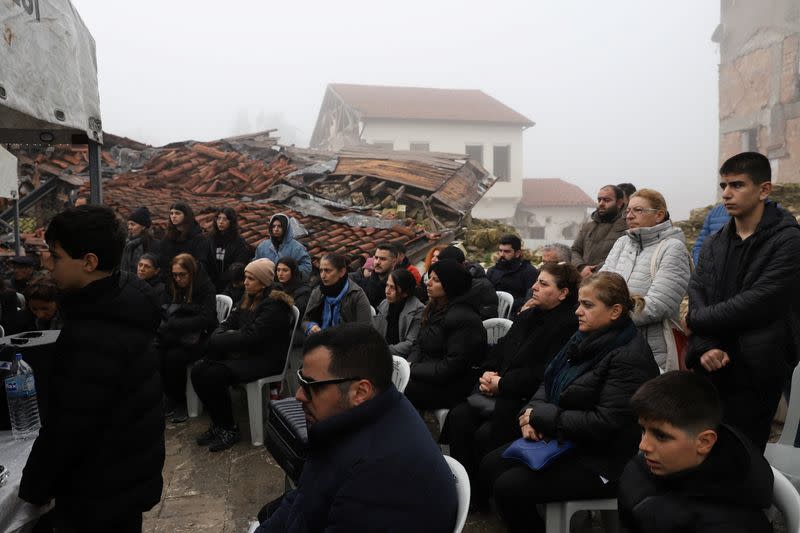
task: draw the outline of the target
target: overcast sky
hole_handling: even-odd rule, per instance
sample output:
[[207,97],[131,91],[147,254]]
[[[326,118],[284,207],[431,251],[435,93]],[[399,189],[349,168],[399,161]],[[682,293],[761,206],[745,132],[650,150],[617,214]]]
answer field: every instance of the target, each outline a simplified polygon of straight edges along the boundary
[[719,20],[718,0],[676,0],[656,3],[637,0],[485,1],[408,0],[390,3],[343,0],[332,2],[243,0],[236,2],[192,0],[118,2],[106,0],[71,0],[96,40],[102,116],[105,130],[156,145],[187,139],[209,140],[276,126],[283,142],[307,146],[328,82],[481,89],[537,123],[524,133],[524,177],[559,177],[578,184],[592,197],[603,184],[630,180],[638,187],[653,187],[664,193],[674,218],[686,218],[689,209],[714,202],[718,141],[717,72],[719,48],[709,39]]

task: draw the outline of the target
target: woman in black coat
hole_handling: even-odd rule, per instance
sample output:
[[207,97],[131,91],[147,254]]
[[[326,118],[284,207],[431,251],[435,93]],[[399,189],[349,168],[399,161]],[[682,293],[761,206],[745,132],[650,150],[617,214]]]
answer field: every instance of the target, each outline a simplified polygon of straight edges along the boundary
[[217,325],[216,298],[213,284],[190,254],[179,254],[172,260],[171,271],[171,303],[164,307],[164,315],[156,337],[156,346],[159,352],[164,390],[167,397],[167,415],[173,414],[172,423],[184,422],[187,418],[185,393],[186,367],[201,357],[205,341]]
[[483,502],[489,493],[493,493],[498,511],[510,532],[544,532],[544,522],[536,511],[536,505],[555,501],[606,498],[615,496],[617,482],[625,465],[637,452],[640,431],[629,404],[632,396],[643,383],[660,374],[646,339],[638,331],[630,317],[631,312],[643,304],[641,297],[631,298],[625,280],[616,273],[602,272],[585,279],[580,287],[577,314],[580,327],[546,368],[542,383],[519,419],[522,436],[526,440],[569,442],[574,447],[539,470],[533,470],[519,460],[502,457],[508,446],[501,447],[485,457],[480,466],[480,482],[476,488],[477,503]]
[[215,259],[215,271],[218,275],[214,283],[219,294],[225,289],[229,280],[226,274],[233,263],[249,263],[254,254],[239,233],[237,212],[232,208],[228,207],[218,210],[214,220],[210,240]]
[[195,260],[203,266],[207,275],[213,280],[217,277],[216,261],[209,241],[204,235],[202,229],[195,219],[194,214],[190,206],[184,202],[179,201],[170,206],[169,219],[166,235],[159,245],[159,251],[161,258],[161,267],[166,282],[173,258],[184,253],[193,256]]
[[208,446],[210,451],[216,452],[228,449],[242,438],[234,421],[229,388],[233,384],[250,382],[268,376],[278,374],[283,370],[291,332],[291,314],[292,298],[284,292],[272,289],[275,267],[272,261],[264,258],[251,262],[245,269],[245,296],[213,334],[207,344],[204,358],[192,367],[191,378],[196,393],[207,409],[212,421],[209,429],[196,438],[198,445]]
[[424,310],[420,332],[408,358],[411,365],[411,379],[405,391],[406,396],[419,410],[451,408],[467,398],[477,376],[478,370],[485,357],[487,345],[487,337],[475,301],[467,297],[471,284],[471,275],[454,260],[445,259],[438,262],[432,267],[427,287],[429,301]]
[[575,313],[580,275],[574,266],[568,263],[546,263],[541,267],[537,280],[532,287],[532,297],[525,305],[508,332],[491,349],[482,375],[469,398],[450,411],[447,420],[447,431],[439,441],[450,445],[450,454],[463,465],[474,482],[480,460],[490,451],[516,438],[519,434],[518,413],[538,388],[548,364],[579,327]]
[[304,316],[312,289],[304,282],[297,263],[292,257],[281,257],[276,264],[276,279],[280,286],[281,290],[290,295],[299,311],[300,317]]

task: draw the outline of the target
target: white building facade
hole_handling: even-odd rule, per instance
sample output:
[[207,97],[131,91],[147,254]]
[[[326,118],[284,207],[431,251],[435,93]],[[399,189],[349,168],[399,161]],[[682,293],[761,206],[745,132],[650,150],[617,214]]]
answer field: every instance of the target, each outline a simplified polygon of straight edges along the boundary
[[337,150],[348,145],[365,143],[392,150],[426,151],[465,154],[497,177],[497,181],[472,210],[473,217],[512,221],[517,205],[522,197],[523,151],[522,134],[535,123],[481,91],[331,84],[328,87],[311,141],[311,148]]
[[585,192],[575,185],[557,178],[522,179],[523,196],[517,207],[513,224],[520,232],[526,248],[534,250],[548,243],[560,243],[571,246],[583,223],[587,220],[591,209],[596,207],[594,201]]

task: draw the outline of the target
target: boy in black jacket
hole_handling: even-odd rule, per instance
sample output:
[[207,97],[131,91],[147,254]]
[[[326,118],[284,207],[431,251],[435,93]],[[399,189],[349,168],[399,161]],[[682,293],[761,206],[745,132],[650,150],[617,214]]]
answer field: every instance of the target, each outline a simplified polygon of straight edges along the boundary
[[763,154],[746,151],[731,158],[720,167],[721,198],[732,220],[725,227],[708,238],[703,244],[698,265],[690,280],[688,322],[691,334],[685,363],[687,367],[707,375],[718,391],[723,405],[723,420],[751,439],[758,449],[764,451],[770,432],[771,423],[783,389],[798,358],[800,326],[797,303],[800,299],[800,279],[797,259],[800,255],[800,226],[792,215],[767,199],[772,189],[770,162]]
[[642,436],[639,447],[641,453],[629,462],[620,480],[618,502],[621,521],[631,533],[701,532],[706,533],[764,533],[773,531],[762,509],[771,506],[773,477],[769,464],[755,449],[748,439],[728,426],[720,424],[721,416],[720,400],[714,386],[703,376],[687,371],[667,372],[642,385],[630,402],[642,428]]
[[21,499],[39,505],[55,500],[53,519],[55,531],[81,533],[140,533],[142,526],[142,514],[159,502],[162,489],[162,470],[165,456],[162,387],[152,343],[160,318],[158,302],[151,287],[131,273],[118,271],[125,240],[124,228],[111,209],[101,206],[87,205],[66,210],[53,217],[45,234],[50,252],[45,264],[62,294],[59,310],[63,318],[63,326],[56,344],[49,394],[49,414],[35,442],[23,472],[19,493]]

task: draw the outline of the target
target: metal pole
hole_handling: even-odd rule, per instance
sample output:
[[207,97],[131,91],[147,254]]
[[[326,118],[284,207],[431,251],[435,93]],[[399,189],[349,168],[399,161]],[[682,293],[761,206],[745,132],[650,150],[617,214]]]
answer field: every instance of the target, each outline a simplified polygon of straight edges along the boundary
[[19,230],[20,217],[19,206],[19,197],[17,191],[12,191],[12,195],[14,199],[15,208],[14,221],[15,252],[17,256],[21,255],[20,231]]
[[101,168],[100,145],[94,141],[90,139],[88,145],[90,188],[90,204],[103,204],[103,199],[101,179]]

